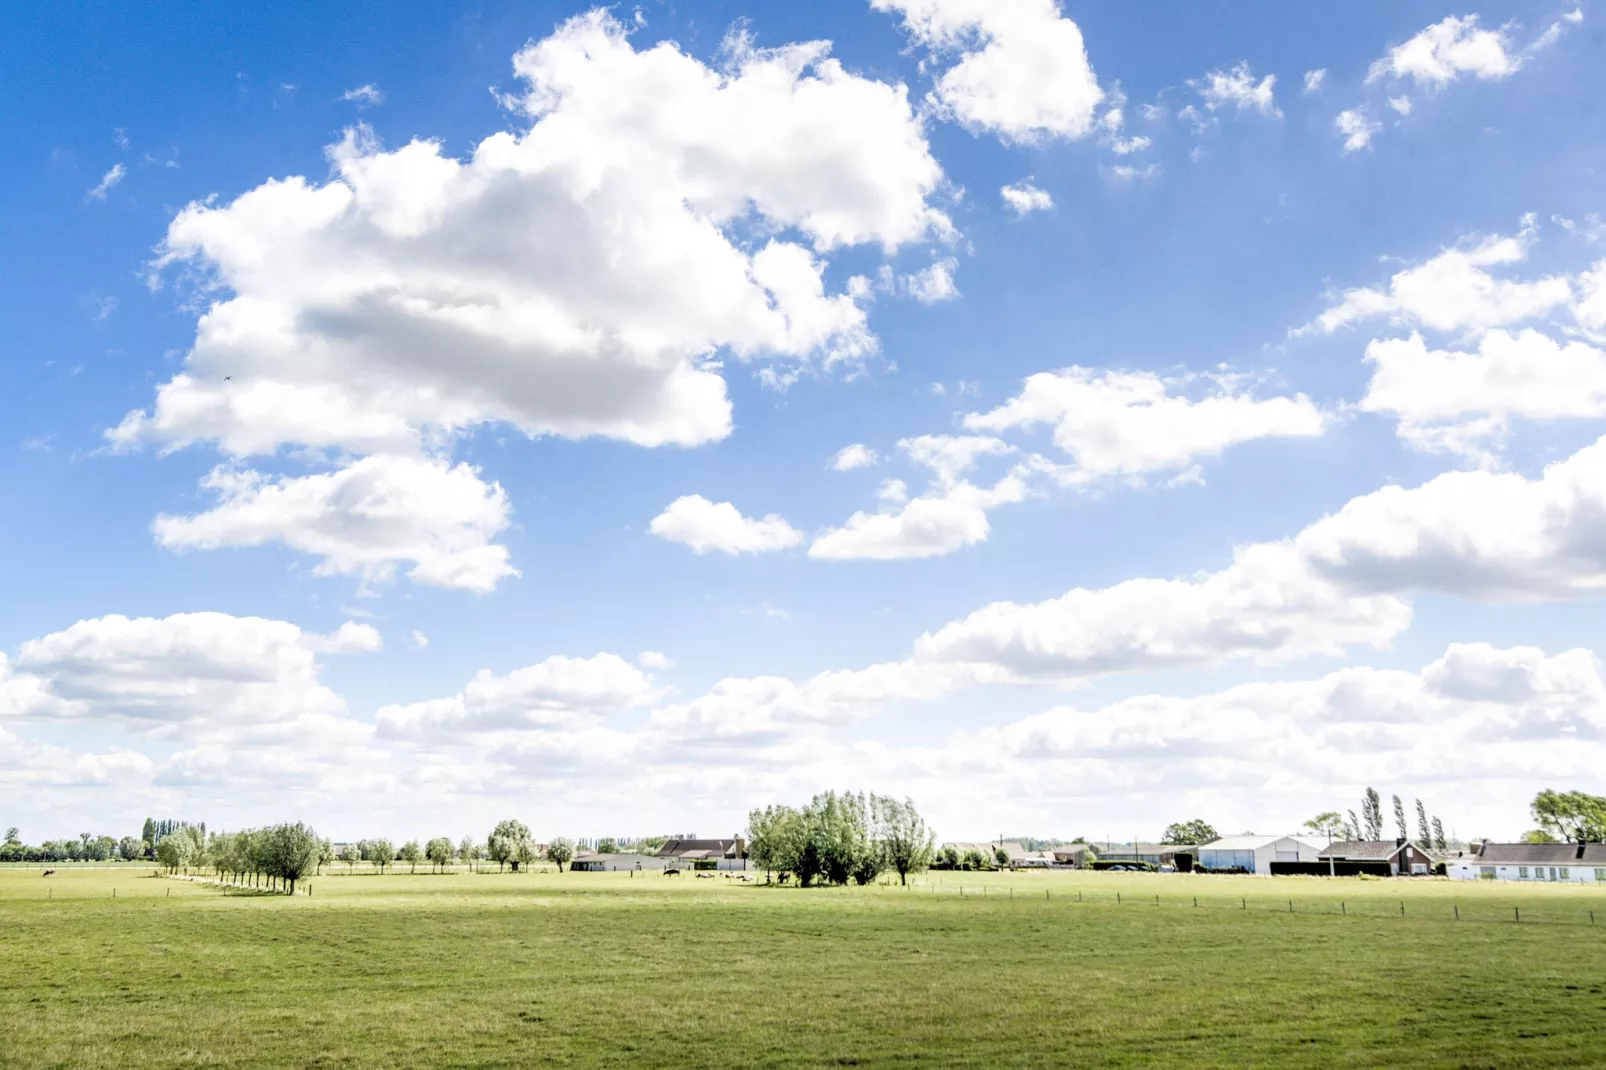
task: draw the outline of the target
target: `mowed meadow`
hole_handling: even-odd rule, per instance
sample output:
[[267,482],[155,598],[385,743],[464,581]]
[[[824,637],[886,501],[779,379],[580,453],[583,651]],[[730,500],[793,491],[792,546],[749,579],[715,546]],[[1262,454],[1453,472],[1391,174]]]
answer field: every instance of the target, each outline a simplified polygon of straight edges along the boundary
[[1576,1066],[1606,1063],[1606,894],[1600,888],[1421,881],[1071,873],[929,873],[913,888],[786,889],[662,874],[350,872],[339,865],[310,880],[312,895],[255,894],[128,869],[0,869],[0,1064],[7,1067],[302,1066],[322,1067],[745,1066]]

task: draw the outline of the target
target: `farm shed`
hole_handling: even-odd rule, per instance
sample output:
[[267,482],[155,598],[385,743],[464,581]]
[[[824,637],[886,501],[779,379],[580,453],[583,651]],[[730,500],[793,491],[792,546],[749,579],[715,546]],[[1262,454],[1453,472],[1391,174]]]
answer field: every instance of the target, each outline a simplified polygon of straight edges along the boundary
[[1316,862],[1325,842],[1298,835],[1266,836],[1248,834],[1220,838],[1197,848],[1197,868],[1210,872],[1241,872],[1270,876],[1273,862]]
[[666,868],[666,860],[657,856],[629,852],[615,853],[601,853],[589,851],[582,851],[576,855],[569,866],[570,870],[578,872],[649,871],[660,871]]
[[1512,844],[1483,843],[1473,850],[1446,860],[1446,874],[1453,879],[1472,879],[1591,883],[1606,884],[1606,843],[1577,842],[1573,843],[1541,844],[1520,843]]
[[689,868],[728,870],[745,870],[747,855],[745,839],[737,838],[724,839],[676,839],[667,841],[654,856],[668,865]]

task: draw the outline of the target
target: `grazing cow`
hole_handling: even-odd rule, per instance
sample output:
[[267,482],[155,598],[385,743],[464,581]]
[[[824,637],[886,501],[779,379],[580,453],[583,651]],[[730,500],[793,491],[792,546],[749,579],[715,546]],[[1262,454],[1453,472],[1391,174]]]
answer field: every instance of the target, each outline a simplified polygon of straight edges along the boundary
[[666,868],[664,871],[665,876],[677,876],[680,874],[680,870],[671,868]]
[[54,869],[48,869],[43,871],[42,876],[47,877],[54,875],[57,871]]

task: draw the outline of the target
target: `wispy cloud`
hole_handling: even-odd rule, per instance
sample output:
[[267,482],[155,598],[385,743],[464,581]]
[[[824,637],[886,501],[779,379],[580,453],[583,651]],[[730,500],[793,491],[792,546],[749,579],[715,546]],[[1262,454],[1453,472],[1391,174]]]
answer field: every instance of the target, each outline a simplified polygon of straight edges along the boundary
[[106,172],[98,184],[87,192],[86,199],[104,201],[112,188],[122,181],[126,174],[126,167],[120,161]]
[[359,108],[382,105],[385,99],[384,93],[372,83],[368,83],[353,89],[348,90],[341,95],[341,100],[357,104]]

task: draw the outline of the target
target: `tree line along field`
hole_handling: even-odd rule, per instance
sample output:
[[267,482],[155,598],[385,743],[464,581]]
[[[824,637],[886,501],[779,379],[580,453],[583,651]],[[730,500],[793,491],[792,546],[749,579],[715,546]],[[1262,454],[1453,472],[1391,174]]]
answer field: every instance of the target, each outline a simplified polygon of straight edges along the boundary
[[1465,882],[1063,873],[929,873],[911,888],[787,889],[658,874],[518,873],[372,874],[333,866],[293,898],[152,875],[151,869],[0,870],[0,1067],[222,1066],[1064,1066],[1582,1066],[1606,1061],[1606,897],[1597,888]]

